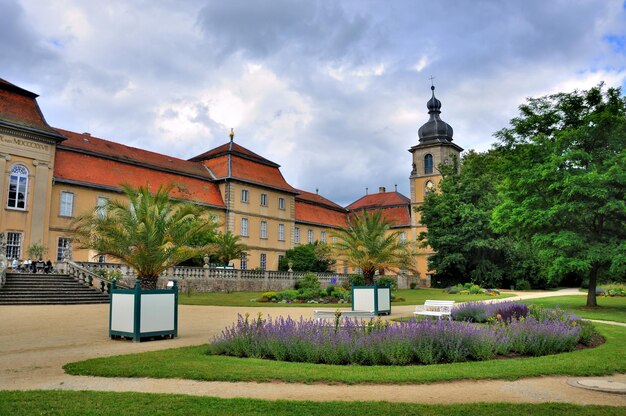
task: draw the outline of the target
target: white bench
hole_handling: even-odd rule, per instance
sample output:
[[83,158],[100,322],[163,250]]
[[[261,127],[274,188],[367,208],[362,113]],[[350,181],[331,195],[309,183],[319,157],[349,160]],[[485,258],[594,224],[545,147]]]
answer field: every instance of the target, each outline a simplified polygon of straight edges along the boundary
[[423,310],[418,309],[420,306],[416,307],[416,311],[413,314],[417,316],[420,315],[440,317],[448,316],[451,320],[451,312],[455,301],[437,300],[426,300],[423,306]]
[[353,319],[371,319],[375,318],[374,312],[368,311],[336,310],[314,310],[314,318],[319,321],[328,320],[335,321],[337,312],[341,313],[338,320]]

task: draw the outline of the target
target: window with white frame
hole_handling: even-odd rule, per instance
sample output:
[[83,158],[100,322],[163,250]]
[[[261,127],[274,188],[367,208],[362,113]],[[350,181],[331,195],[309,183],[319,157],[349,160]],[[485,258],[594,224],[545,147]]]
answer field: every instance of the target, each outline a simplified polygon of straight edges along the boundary
[[285,228],[284,224],[278,224],[278,240],[280,241],[284,241],[285,239],[284,233],[285,229]]
[[24,165],[17,165],[13,166],[10,172],[7,204],[7,208],[24,210],[26,207],[28,187],[28,170]]
[[266,270],[267,266],[267,256],[265,253],[261,253],[260,256],[260,266],[261,270]]
[[13,232],[8,232],[7,234],[6,257],[9,259],[21,259],[21,233]]
[[242,218],[241,221],[241,236],[248,237],[248,219],[246,218]]
[[249,194],[248,190],[244,189],[242,189],[241,194],[241,202],[248,203],[249,201]]
[[309,229],[307,232],[307,243],[313,243],[314,241],[314,234],[313,230]]
[[338,237],[334,236],[332,238],[332,243],[335,244],[337,243],[337,238]]
[[98,197],[97,199],[96,208],[96,212],[98,217],[100,218],[104,218],[106,213],[106,207],[108,202],[108,198],[102,197]]
[[263,193],[262,192],[260,202],[261,206],[267,206],[267,194]]
[[399,237],[401,242],[405,242],[407,240],[406,231],[405,233],[404,231],[400,233]]
[[279,267],[280,265],[283,261],[284,259],[284,255],[278,255],[278,261]]
[[242,253],[240,259],[240,269],[243,270],[247,270],[247,253]]
[[348,265],[347,261],[344,260],[343,263],[343,273],[346,274],[348,273]]
[[64,237],[59,237],[58,239],[57,250],[57,261],[61,261],[65,259],[66,249],[69,253],[71,257],[71,239]]
[[74,194],[70,192],[61,191],[60,198],[60,210],[59,215],[66,217],[71,217],[73,214]]
[[321,231],[320,236],[320,240],[322,243],[326,243],[326,231]]
[[294,242],[295,244],[299,244],[300,242],[300,231],[299,227],[295,227],[294,230]]
[[279,209],[284,210],[285,208],[285,198],[280,197],[279,199],[278,197],[278,207]]
[[260,238],[263,239],[267,239],[267,222],[265,221],[261,221],[260,234]]

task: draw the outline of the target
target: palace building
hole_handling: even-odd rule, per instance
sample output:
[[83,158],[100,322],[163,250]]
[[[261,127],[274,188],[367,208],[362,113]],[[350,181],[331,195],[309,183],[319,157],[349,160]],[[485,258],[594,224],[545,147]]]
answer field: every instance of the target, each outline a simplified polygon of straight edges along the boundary
[[[37,243],[48,247],[47,258],[61,260],[71,247],[71,223],[75,217],[104,205],[108,200],[121,197],[121,184],[146,185],[154,189],[162,185],[174,185],[172,197],[204,206],[218,218],[222,232],[229,231],[240,236],[249,249],[247,255],[235,262],[235,268],[277,270],[280,259],[287,250],[297,245],[315,242],[331,242],[331,230],[347,226],[351,213],[378,210],[405,239],[416,240],[419,233],[425,229],[414,209],[442,177],[435,167],[460,156],[461,148],[452,142],[452,128],[439,117],[441,102],[433,94],[427,105],[430,118],[419,130],[419,143],[411,148],[413,168],[410,174],[410,199],[394,190],[388,193],[382,186],[377,193],[366,195],[345,208],[319,195],[292,187],[281,174],[280,165],[257,154],[235,142],[232,130],[229,142],[187,160],[143,150],[93,136],[88,133],[77,133],[49,126],[36,101],[38,95],[0,79],[0,202],[0,232],[6,233],[6,257],[24,259],[29,245]],[[80,261],[108,261],[87,250],[72,249],[72,259]],[[426,265],[429,249],[421,249],[415,263],[422,279],[429,274]],[[337,272],[354,272],[345,264],[336,264]]]

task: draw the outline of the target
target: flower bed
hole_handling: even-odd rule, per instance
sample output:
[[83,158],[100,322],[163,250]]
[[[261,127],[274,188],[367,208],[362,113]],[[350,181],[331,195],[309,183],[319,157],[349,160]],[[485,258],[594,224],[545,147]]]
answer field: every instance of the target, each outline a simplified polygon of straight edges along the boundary
[[363,325],[356,321],[342,321],[342,326],[310,320],[286,318],[252,318],[239,316],[237,323],[225,329],[211,344],[211,353],[215,354],[289,361],[330,364],[388,365],[426,364],[486,360],[514,354],[539,356],[573,350],[581,340],[582,329],[579,321],[560,313],[559,319],[540,319],[534,316],[498,320],[486,325],[444,320],[415,320],[399,323],[376,320]]
[[474,284],[470,283],[466,283],[464,284],[458,284],[454,286],[447,287],[444,291],[449,294],[485,294],[491,296],[499,296],[500,294],[499,290],[495,289],[486,289]]

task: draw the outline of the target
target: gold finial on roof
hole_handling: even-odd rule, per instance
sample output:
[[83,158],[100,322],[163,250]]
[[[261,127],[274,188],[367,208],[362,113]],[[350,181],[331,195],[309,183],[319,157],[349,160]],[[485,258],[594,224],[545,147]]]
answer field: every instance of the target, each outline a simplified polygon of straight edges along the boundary
[[232,127],[229,135],[230,137],[231,142],[232,141],[234,140],[234,134],[235,136],[234,130]]

